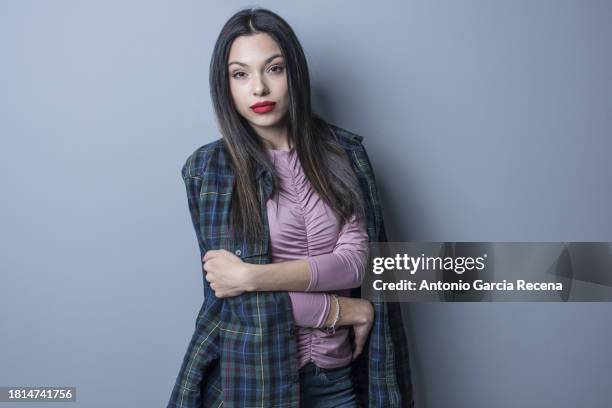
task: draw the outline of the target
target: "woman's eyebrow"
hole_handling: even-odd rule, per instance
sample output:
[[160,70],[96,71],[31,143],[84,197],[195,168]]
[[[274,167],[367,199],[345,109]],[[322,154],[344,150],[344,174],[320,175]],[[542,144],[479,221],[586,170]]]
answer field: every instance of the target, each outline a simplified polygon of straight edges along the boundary
[[[275,58],[280,57],[282,57],[282,54],[277,54],[274,54],[266,59],[264,63],[265,64],[269,63],[271,61]],[[233,64],[237,64],[244,67],[248,67],[248,64],[243,63],[238,61],[232,61],[228,63],[228,67],[229,66]]]

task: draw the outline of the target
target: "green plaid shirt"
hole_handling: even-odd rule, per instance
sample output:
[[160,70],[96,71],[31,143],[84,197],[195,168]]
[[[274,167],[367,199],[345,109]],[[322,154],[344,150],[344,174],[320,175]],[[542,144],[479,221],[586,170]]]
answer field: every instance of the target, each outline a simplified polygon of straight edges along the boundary
[[[299,407],[299,373],[292,307],[287,291],[252,292],[229,298],[217,298],[204,278],[204,300],[196,320],[195,330],[186,352],[167,407]],[[229,233],[230,200],[235,176],[221,138],[199,148],[189,156],[182,168],[182,175],[186,188],[189,208],[201,255],[210,249],[225,249],[239,256],[246,262],[262,264],[270,262],[268,238],[261,242],[253,243],[238,240]],[[352,364],[352,376],[359,405],[365,407],[414,407],[407,345],[399,304],[374,300],[374,323],[363,352]],[[371,164],[362,142],[363,137],[336,126],[329,124],[340,144],[346,151],[359,181],[367,206],[367,230],[370,242],[387,242],[377,188]],[[264,227],[264,236],[269,237],[266,203],[273,189],[272,175],[259,165],[256,171],[260,209]],[[361,288],[351,289],[351,297],[361,297]]]

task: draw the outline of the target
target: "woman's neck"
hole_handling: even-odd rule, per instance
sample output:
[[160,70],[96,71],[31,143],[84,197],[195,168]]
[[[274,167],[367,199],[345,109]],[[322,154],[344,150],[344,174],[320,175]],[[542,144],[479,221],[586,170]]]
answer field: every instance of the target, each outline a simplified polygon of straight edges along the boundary
[[261,139],[265,147],[270,149],[277,150],[290,150],[291,146],[289,145],[288,128],[285,124],[280,126],[272,127],[254,127],[254,129],[257,134]]

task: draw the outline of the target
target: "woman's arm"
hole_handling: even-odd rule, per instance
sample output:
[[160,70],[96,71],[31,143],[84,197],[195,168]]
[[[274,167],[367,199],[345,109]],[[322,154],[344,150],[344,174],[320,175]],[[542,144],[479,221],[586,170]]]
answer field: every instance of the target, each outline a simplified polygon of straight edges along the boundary
[[369,301],[363,299],[338,296],[339,301],[338,305],[331,299],[331,295],[327,293],[288,292],[292,302],[295,325],[303,327],[316,328],[324,328],[331,327],[334,321],[338,306],[340,306],[341,314],[336,326],[343,326],[367,323],[371,306]]
[[315,292],[348,289],[360,286],[364,275],[369,253],[368,242],[368,236],[362,223],[357,223],[354,216],[350,221],[344,224],[336,244],[332,252],[314,256],[310,256],[304,259],[267,264],[250,264],[251,281],[249,291],[266,291],[281,290]]
[[[371,302],[367,300],[359,298],[339,297],[338,305],[340,308],[340,317],[335,327],[346,326],[352,326],[354,335],[353,344],[352,360],[358,357],[362,351],[369,336],[370,331],[374,321],[374,310]],[[332,302],[328,318],[323,327],[331,327],[336,316],[336,302]]]
[[331,253],[308,257],[310,276],[310,282],[305,291],[325,291],[343,289],[348,289],[360,286],[363,280],[369,254],[368,237],[363,223],[358,223],[354,216],[341,228],[337,243]]
[[338,296],[338,304],[330,299],[330,295],[325,293],[317,293],[289,292],[292,302],[295,325],[303,327],[324,328],[331,327],[334,322],[336,315],[338,305],[340,308],[340,317],[335,327],[346,326],[352,326],[354,334],[354,345],[352,357],[353,360],[362,352],[372,326],[374,317],[374,312],[372,304],[364,299]]
[[246,291],[275,291],[322,292],[353,288],[360,286],[364,275],[369,254],[368,237],[362,224],[358,223],[353,218],[342,227],[336,244],[332,252],[296,260],[265,264],[253,264],[245,262],[231,252],[223,249],[207,251],[203,258],[206,274],[205,279],[210,282],[218,297],[225,297],[236,296]]
[[271,264],[253,265],[254,280],[252,289],[256,291],[271,290],[290,290],[312,292],[324,292],[336,290],[353,288],[361,285],[368,257],[368,236],[362,223],[357,223],[354,217],[343,225],[334,248],[332,252],[320,255],[310,256],[305,259],[275,263]]
[[[294,321],[296,326],[312,328],[324,328],[333,305],[335,314],[335,306],[329,294],[325,293],[316,293],[294,292],[288,292],[291,299]],[[332,313],[332,319],[336,315]]]

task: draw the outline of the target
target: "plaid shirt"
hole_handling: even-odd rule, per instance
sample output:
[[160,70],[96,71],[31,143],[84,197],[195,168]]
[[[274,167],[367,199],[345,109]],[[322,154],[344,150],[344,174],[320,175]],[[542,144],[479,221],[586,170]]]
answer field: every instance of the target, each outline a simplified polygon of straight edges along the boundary
[[[204,300],[196,320],[195,331],[189,344],[167,406],[187,408],[204,407],[299,407],[300,398],[297,350],[291,301],[287,291],[248,292],[238,296],[219,299],[215,295],[204,278]],[[238,240],[228,232],[231,198],[235,176],[230,165],[230,159],[221,138],[199,148],[189,156],[182,168],[182,175],[186,188],[189,208],[201,255],[210,249],[225,249],[234,253],[246,262],[262,264],[270,263],[268,238],[261,242],[253,243]],[[373,301],[374,323],[363,352],[352,364],[352,376],[359,406],[378,407],[414,407],[408,352],[399,303]],[[370,161],[362,142],[363,137],[336,126],[329,124],[341,146],[345,149],[360,184],[367,206],[367,230],[370,242],[387,242],[376,184]],[[256,172],[258,196],[265,237],[269,237],[266,203],[273,189],[271,174],[258,164]],[[361,288],[351,289],[351,297],[361,297]]]

